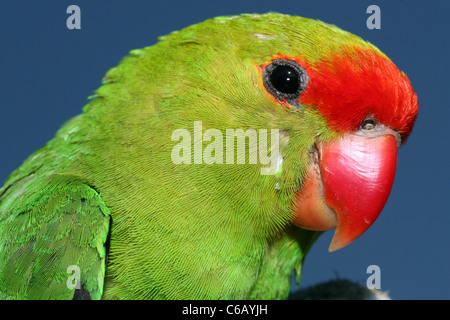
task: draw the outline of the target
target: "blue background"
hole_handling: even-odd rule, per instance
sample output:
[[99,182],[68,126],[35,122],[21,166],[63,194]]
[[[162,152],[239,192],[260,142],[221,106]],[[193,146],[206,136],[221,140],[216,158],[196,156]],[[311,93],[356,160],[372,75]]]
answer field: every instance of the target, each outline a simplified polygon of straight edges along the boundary
[[[390,198],[378,220],[362,237],[348,247],[333,253],[327,251],[334,231],[326,232],[315,245],[306,260],[301,287],[338,277],[352,279],[365,285],[368,275],[365,271],[369,265],[378,265],[381,270],[381,289],[389,291],[393,299],[450,299],[450,212],[448,202],[450,194],[449,145],[450,108],[448,103],[449,85],[450,19],[450,1],[303,1],[299,0],[255,1],[126,1],[46,1],[1,0],[0,5],[0,180],[2,181],[34,151],[49,141],[63,122],[80,113],[90,94],[100,86],[102,77],[109,68],[115,66],[129,50],[154,44],[159,36],[215,16],[245,13],[263,13],[272,11],[314,18],[333,24],[360,36],[376,45],[407,73],[419,97],[420,114],[412,135],[400,151],[396,178]],[[67,30],[66,25],[66,9],[71,3],[81,7],[81,30]],[[366,7],[376,3],[381,9],[381,30],[369,30],[366,26]]]

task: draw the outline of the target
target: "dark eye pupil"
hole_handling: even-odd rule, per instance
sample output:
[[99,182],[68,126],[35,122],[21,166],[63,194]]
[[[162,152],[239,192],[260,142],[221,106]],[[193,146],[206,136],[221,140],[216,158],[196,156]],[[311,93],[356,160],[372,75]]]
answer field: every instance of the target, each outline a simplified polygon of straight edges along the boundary
[[297,71],[293,67],[285,65],[282,65],[275,67],[270,76],[270,80],[275,89],[276,89],[282,93],[289,94],[295,94],[299,89],[299,76]]
[[270,62],[263,70],[262,74],[264,86],[268,93],[280,102],[283,103],[287,103],[300,109],[300,95],[306,88],[309,81],[309,77],[304,68],[300,64],[293,60],[285,59],[277,59]]

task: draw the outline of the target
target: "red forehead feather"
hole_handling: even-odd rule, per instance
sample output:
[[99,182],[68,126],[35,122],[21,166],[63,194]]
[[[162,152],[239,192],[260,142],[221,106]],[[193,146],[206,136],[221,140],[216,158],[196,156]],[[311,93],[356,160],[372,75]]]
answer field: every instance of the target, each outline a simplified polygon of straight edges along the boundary
[[366,49],[354,48],[350,51],[333,54],[329,58],[310,65],[307,60],[300,57],[291,58],[284,55],[273,56],[272,60],[280,58],[295,60],[306,69],[309,76],[309,85],[300,97],[300,102],[305,105],[315,106],[323,116],[327,119],[330,126],[335,130],[341,133],[357,130],[365,118],[370,116],[387,126],[400,132],[404,140],[410,134],[418,111],[418,101],[410,82],[405,74],[400,71],[390,60],[374,51]]

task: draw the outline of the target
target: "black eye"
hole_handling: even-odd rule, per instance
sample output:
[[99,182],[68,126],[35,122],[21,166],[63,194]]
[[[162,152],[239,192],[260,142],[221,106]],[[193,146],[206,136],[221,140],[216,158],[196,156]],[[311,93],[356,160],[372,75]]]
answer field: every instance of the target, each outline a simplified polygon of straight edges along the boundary
[[371,130],[375,128],[377,124],[375,120],[371,119],[367,119],[363,121],[361,125],[361,129],[366,130]]
[[271,74],[270,73],[269,79],[274,88],[280,92],[284,94],[296,94],[300,87],[299,75],[297,71],[292,66],[285,65],[275,67]]
[[281,102],[284,100],[290,104],[297,105],[296,101],[307,86],[309,79],[305,69],[293,60],[282,59],[278,59],[273,61],[268,65],[267,65],[263,71],[263,82],[266,89],[271,95]]

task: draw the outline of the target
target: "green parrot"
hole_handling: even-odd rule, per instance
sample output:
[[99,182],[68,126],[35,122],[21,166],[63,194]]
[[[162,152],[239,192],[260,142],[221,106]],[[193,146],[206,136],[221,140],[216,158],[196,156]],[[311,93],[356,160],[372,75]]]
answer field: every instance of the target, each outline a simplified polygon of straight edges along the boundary
[[302,265],[309,249],[323,231],[336,228],[330,251],[342,248],[360,236],[376,219],[388,198],[395,174],[397,150],[410,134],[418,112],[418,101],[408,78],[376,47],[356,36],[320,21],[275,13],[217,17],[162,37],[157,44],[130,52],[117,67],[110,69],[81,114],[66,122],[51,141],[34,153],[9,177],[0,191],[0,299],[284,299],[289,296],[292,272],[300,282]]

